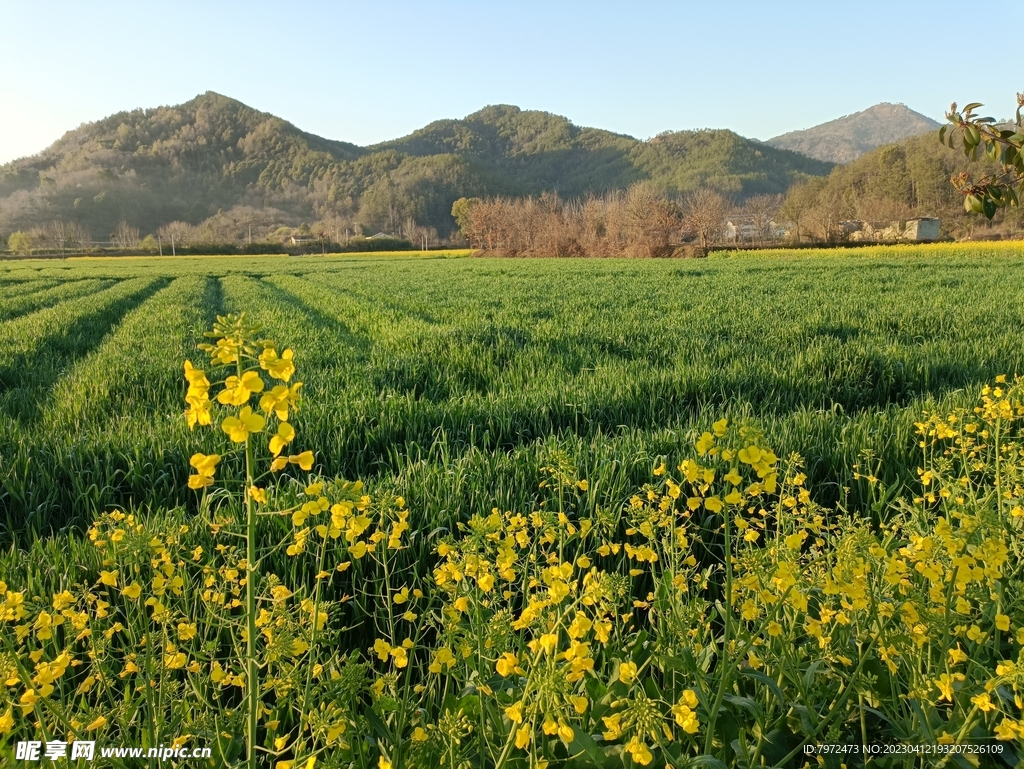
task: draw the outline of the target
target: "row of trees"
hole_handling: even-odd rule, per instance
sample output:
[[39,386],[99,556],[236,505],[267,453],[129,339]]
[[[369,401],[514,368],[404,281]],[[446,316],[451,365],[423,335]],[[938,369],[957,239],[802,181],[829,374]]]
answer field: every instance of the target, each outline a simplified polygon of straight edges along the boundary
[[[332,213],[310,224],[304,223],[297,227],[266,224],[260,221],[263,217],[249,217],[233,212],[221,212],[197,226],[180,220],[171,221],[142,238],[140,228],[122,219],[106,239],[97,240],[82,223],[74,220],[56,219],[43,226],[13,232],[7,239],[7,249],[11,254],[58,253],[64,255],[111,248],[116,251],[176,255],[180,249],[210,248],[216,250],[223,249],[310,244],[324,249],[346,245],[377,232]],[[406,240],[424,250],[443,244],[448,240],[440,236],[436,228],[422,226],[409,216],[394,232],[385,233],[395,241]]]
[[706,253],[709,247],[723,239],[727,217],[743,224],[743,228],[734,230],[728,237],[767,241],[779,236],[775,221],[783,198],[777,195],[760,195],[750,198],[741,206],[733,206],[719,193],[706,188],[682,197],[668,198],[649,182],[638,182],[625,191],[573,200],[564,200],[554,193],[522,198],[461,198],[453,205],[452,213],[470,247],[492,253],[513,256],[631,256],[646,257],[669,255],[682,243],[691,243],[698,254]]

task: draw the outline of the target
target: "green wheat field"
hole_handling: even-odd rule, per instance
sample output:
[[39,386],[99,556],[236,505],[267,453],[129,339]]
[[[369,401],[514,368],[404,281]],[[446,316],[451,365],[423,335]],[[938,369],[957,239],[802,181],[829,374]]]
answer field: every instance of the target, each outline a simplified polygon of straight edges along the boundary
[[278,344],[296,348],[310,405],[298,418],[309,444],[318,448],[321,472],[399,487],[416,503],[421,525],[447,524],[476,510],[529,505],[536,495],[538,458],[552,442],[567,450],[593,483],[615,497],[645,480],[653,458],[680,445],[689,431],[722,413],[755,415],[779,451],[800,451],[828,503],[843,497],[860,452],[871,449],[890,479],[912,479],[917,463],[912,430],[923,409],[940,401],[965,402],[993,375],[1023,370],[1024,266],[1019,245],[886,249],[697,260],[501,260],[404,258],[230,258],[19,261],[0,264],[0,389],[1,524],[5,537],[85,526],[97,512],[116,506],[169,507],[196,503],[186,484],[189,457],[201,444],[183,420],[181,367],[217,314],[244,311]]
[[[706,260],[480,259],[459,255],[27,260],[0,262],[0,760],[14,761],[16,742],[59,740],[207,753],[176,765],[324,769],[835,766],[842,757],[805,750],[824,745],[918,747],[872,758],[875,767],[1018,766],[1024,743],[1024,438],[1024,245],[1011,243],[716,254]],[[104,755],[93,766],[157,766]],[[201,422],[194,430],[186,422],[186,391]]]

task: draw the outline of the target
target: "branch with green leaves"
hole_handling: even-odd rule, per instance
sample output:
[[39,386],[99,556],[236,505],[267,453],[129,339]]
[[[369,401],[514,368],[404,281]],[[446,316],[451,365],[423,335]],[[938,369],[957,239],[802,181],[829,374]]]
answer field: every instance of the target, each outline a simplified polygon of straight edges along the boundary
[[968,158],[976,161],[982,153],[985,158],[1002,166],[1002,172],[975,179],[965,172],[954,175],[951,179],[954,188],[964,196],[964,207],[967,212],[983,214],[991,220],[999,208],[1019,205],[1024,190],[1024,93],[1018,93],[1014,123],[998,123],[994,118],[976,116],[974,111],[984,105],[977,103],[968,104],[960,111],[954,102],[946,114],[948,124],[940,127],[939,138],[951,148],[961,147]]

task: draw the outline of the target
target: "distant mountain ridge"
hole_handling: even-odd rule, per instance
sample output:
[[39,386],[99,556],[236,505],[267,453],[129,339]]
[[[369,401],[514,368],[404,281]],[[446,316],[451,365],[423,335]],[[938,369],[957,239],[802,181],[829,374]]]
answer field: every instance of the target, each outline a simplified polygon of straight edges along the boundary
[[881,103],[865,110],[830,121],[807,129],[789,132],[770,139],[766,143],[777,148],[791,150],[822,161],[840,164],[845,164],[882,145],[896,143],[908,138],[939,129],[940,123],[901,104]]
[[551,190],[569,198],[621,189],[645,179],[672,196],[711,186],[739,200],[754,194],[784,192],[796,179],[827,174],[833,165],[745,138],[727,130],[667,132],[647,141],[598,129],[577,126],[562,116],[505,105],[489,106],[462,119],[437,121],[403,138],[365,147],[308,134],[284,120],[210,91],[180,105],[122,112],[72,130],[40,154],[0,166],[0,237],[61,218],[77,221],[101,239],[123,219],[149,233],[173,219],[198,223],[217,216],[218,228],[270,227],[333,216],[374,229],[393,231],[408,219],[446,231],[455,225],[450,215],[452,201],[464,195],[537,195]]

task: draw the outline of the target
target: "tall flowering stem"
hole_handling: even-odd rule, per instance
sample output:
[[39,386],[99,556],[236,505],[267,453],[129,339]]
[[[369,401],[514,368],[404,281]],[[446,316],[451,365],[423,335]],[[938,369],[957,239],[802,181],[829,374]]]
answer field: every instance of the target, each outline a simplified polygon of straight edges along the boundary
[[[312,469],[312,452],[282,456],[283,450],[295,439],[295,429],[287,420],[298,404],[301,382],[288,385],[296,370],[290,348],[279,354],[273,341],[258,338],[261,330],[242,315],[219,316],[212,330],[205,335],[215,341],[198,347],[209,354],[212,369],[233,370],[225,379],[215,401],[229,413],[220,422],[221,430],[244,460],[245,560],[245,600],[244,637],[246,764],[254,769],[257,765],[257,734],[260,711],[260,683],[258,649],[257,597],[260,588],[259,557],[257,550],[257,506],[267,502],[266,491],[257,485],[261,476],[257,473],[255,453],[258,444],[253,437],[276,423],[276,431],[268,441],[267,450],[271,458],[269,471],[276,472],[293,463],[306,471]],[[190,427],[212,425],[214,404],[209,395],[211,383],[205,372],[185,361],[185,377],[188,382],[186,418]],[[196,472],[189,480],[190,489],[204,489],[213,484],[220,455],[195,454],[190,463]],[[283,383],[268,390],[262,373]],[[253,396],[261,393],[256,411],[250,404]]]

